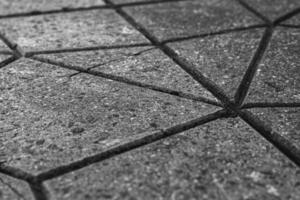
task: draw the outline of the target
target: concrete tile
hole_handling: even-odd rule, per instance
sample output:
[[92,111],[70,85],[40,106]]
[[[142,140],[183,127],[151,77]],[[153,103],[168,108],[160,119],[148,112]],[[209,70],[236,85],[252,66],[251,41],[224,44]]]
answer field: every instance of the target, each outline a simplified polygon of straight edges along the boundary
[[0,126],[4,128],[2,132],[4,150],[7,155],[7,164],[34,173],[58,166],[98,152],[127,138],[146,132],[170,126],[195,117],[215,111],[217,108],[164,94],[159,93],[110,81],[89,75],[80,75],[68,78],[74,71],[64,69],[50,65],[23,59],[0,70],[1,78],[1,113]]
[[93,67],[94,70],[128,78],[141,82],[163,87],[187,93],[202,96],[213,99],[215,98],[206,90],[202,87],[176,64],[159,50],[152,47],[142,47],[138,48],[132,48],[112,50],[106,50],[83,52],[43,55],[39,55],[39,57],[44,57],[63,62],[69,64],[83,67],[84,68],[89,68]]
[[53,0],[49,1],[45,0],[2,0],[0,3],[0,9],[1,15],[29,12],[38,11],[44,11],[62,9],[72,8],[85,7],[89,7],[93,6],[104,5],[103,0],[71,0],[73,1],[65,0]]
[[61,48],[81,47],[116,44],[127,44],[141,42],[148,42],[140,34],[129,25],[112,10],[95,10],[91,11],[84,11],[60,14],[52,14],[20,18],[14,18],[2,20],[0,21],[0,25],[7,35],[9,35],[12,40],[22,46],[26,50],[35,50]]
[[257,101],[262,102],[266,101],[279,102],[300,102],[300,84],[299,67],[300,63],[298,57],[299,59],[300,45],[300,30],[292,29],[278,28],[274,33],[273,37],[264,58],[259,67],[255,77],[252,82],[247,101]]
[[2,174],[0,174],[0,199],[3,200],[13,200],[11,199],[18,200],[34,200],[33,196],[31,193],[30,189],[26,183],[19,180],[14,179],[9,177]]
[[283,22],[282,23],[282,24],[286,24],[300,26],[300,14],[298,14],[288,20]]
[[[153,1],[158,2],[162,2],[165,0],[157,0],[159,1],[155,0],[154,1],[152,0],[112,0],[113,3],[118,4],[128,3],[139,2],[150,2],[152,1],[155,2]],[[177,0],[174,0],[175,3]]]
[[195,39],[181,42],[171,43],[168,45],[183,57],[191,61],[197,68],[201,72],[208,78],[216,83],[231,97],[233,97],[239,84],[256,49],[260,40],[263,30],[259,30],[244,31],[220,35],[204,37],[199,39]]
[[274,20],[279,17],[291,11],[297,7],[300,7],[300,2],[297,0],[245,0],[246,4],[247,3],[256,10],[260,12],[263,15],[267,17],[272,20]]
[[296,200],[300,195],[299,190],[300,172],[298,168],[292,164],[288,160],[250,128],[238,119],[228,119],[216,121],[176,136],[100,163],[81,169],[48,182],[55,196],[60,199],[173,199],[265,199],[291,199]]
[[284,137],[291,141],[293,143],[300,149],[300,108],[257,108],[255,109],[251,109],[251,111],[258,115],[258,116],[266,122],[268,126],[272,127],[273,130],[280,134]]
[[126,12],[132,16],[141,24],[149,30],[149,31],[160,39],[165,39],[183,36],[190,36],[192,35],[213,32],[224,29],[229,29],[242,26],[246,26],[256,24],[262,22],[253,17],[253,15],[236,3],[228,0],[218,0],[210,1],[207,0],[203,1],[198,1],[176,2],[139,6],[124,8]]

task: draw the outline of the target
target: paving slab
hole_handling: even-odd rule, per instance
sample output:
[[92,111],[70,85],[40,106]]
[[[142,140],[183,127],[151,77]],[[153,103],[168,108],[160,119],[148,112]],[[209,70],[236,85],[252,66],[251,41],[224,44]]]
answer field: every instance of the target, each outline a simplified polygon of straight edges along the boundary
[[253,8],[263,15],[267,17],[271,20],[274,20],[283,15],[293,10],[298,7],[300,7],[300,2],[297,0],[244,0],[244,2],[245,2],[251,6]]
[[47,182],[52,191],[53,195],[60,199],[168,199],[172,200],[187,199],[249,199],[299,199],[300,170],[292,164],[280,153],[243,122],[237,119],[227,119],[216,121],[157,143],[130,152],[99,164],[95,164],[78,171],[73,172]]
[[0,54],[0,62],[4,61],[4,60],[9,58],[10,57],[12,56],[10,55]]
[[109,50],[105,50],[81,52],[59,53],[60,54],[39,55],[38,57],[46,58],[65,63],[70,65],[79,66],[85,69],[92,69],[95,71],[103,72],[109,74],[125,77],[133,80],[170,89],[200,96],[212,99],[215,99],[211,94],[185,72],[176,64],[162,52],[156,48],[152,47],[141,47],[137,48],[132,48]]
[[2,110],[1,121],[2,125],[6,127],[2,135],[7,156],[7,164],[16,167],[29,171],[34,173],[61,165],[95,153],[121,141],[125,138],[131,137],[146,132],[161,129],[198,116],[204,114],[208,114],[218,108],[202,103],[198,103],[169,95],[138,88],[92,76],[82,74],[71,77],[67,76],[75,72],[73,71],[33,61],[22,59],[2,69],[0,73],[2,89],[1,98],[1,106]]
[[[153,2],[153,0],[116,0],[112,0],[113,3],[118,4],[128,3],[139,2]],[[164,2],[164,0],[154,0],[156,2]],[[176,1],[178,0],[174,0],[174,2]]]
[[104,45],[121,44],[127,44],[147,42],[147,40],[113,11],[111,10],[91,10],[87,11],[82,11],[58,14],[50,14],[38,16],[33,16],[21,18],[13,18],[0,20],[1,29],[5,30],[6,34],[10,37],[11,40],[17,43],[25,50],[43,50],[47,49],[84,47]]
[[10,51],[10,50],[5,43],[0,40],[0,55],[1,55],[5,54],[2,52],[5,52]]
[[282,23],[282,24],[286,24],[294,26],[298,26],[299,29],[300,27],[300,14],[298,14],[296,15],[288,20],[287,20],[283,22]]
[[54,0],[50,1],[44,0],[4,0],[0,2],[0,9],[1,15],[30,12],[40,12],[52,10],[64,9],[66,10],[72,8],[87,7],[103,5],[103,0],[77,0],[73,1],[65,0]]
[[219,85],[226,93],[233,97],[240,82],[247,69],[248,64],[251,60],[252,56],[256,49],[262,35],[263,29],[256,29],[258,30],[253,30],[237,32],[227,34],[204,37],[200,39],[194,39],[186,41],[167,44],[168,46],[175,50],[178,54],[192,62],[202,74]]
[[34,199],[30,192],[30,189],[26,183],[19,180],[14,179],[4,175],[0,174],[0,199],[3,200],[32,200]]
[[299,148],[300,148],[300,108],[295,107],[297,108],[264,108],[250,109],[255,113],[268,124],[268,126],[272,127],[272,129],[286,138],[293,143]]
[[[178,97],[177,91],[170,94],[150,90],[143,86],[138,87],[123,83],[126,79],[213,99],[210,93],[198,84],[158,48],[163,48],[167,52],[171,48],[194,64],[199,70],[232,97],[257,47],[262,35],[264,21],[236,0],[175,1],[123,7],[128,16],[125,20],[113,9],[97,9],[104,5],[103,0],[50,1],[42,0],[0,1],[0,31],[27,52],[26,57],[36,54],[34,58],[21,58],[7,65],[2,61],[10,57],[7,53],[8,47],[0,41],[0,162],[35,175],[53,169],[57,176],[42,181],[50,191],[51,199],[168,199],[172,200],[189,199],[239,199],[246,200],[263,199],[298,200],[300,195],[300,171],[298,167],[244,122],[238,118],[220,119],[155,143],[137,149],[98,163],[93,156],[112,148],[154,132],[169,133],[161,130],[214,112],[222,108]],[[251,85],[246,103],[292,102],[293,108],[255,108],[249,109],[274,130],[300,148],[299,125],[300,82],[299,75],[299,34],[299,14],[283,22],[295,28],[274,27],[275,31]],[[300,6],[299,0],[245,0],[254,9],[273,20]],[[0,199],[33,199],[30,189],[24,182],[0,174]],[[154,47],[129,21],[133,18],[159,40],[167,42]],[[116,3],[144,2],[152,0],[112,0]],[[107,79],[109,75],[117,76],[118,82]],[[79,170],[75,167],[76,161],[82,161]],[[107,78],[100,77],[99,73],[107,73]],[[68,174],[60,173],[65,168]],[[79,73],[74,69],[87,71]]]
[[215,1],[206,0],[204,1],[197,1],[175,2],[164,3],[124,8],[125,11],[133,17],[141,24],[146,27],[149,31],[161,40],[178,37],[189,36],[200,34],[213,32],[225,29],[230,29],[243,26],[247,26],[261,23],[261,21],[237,3],[229,0],[213,0]]
[[300,102],[300,83],[299,68],[300,60],[299,62],[300,42],[300,29],[292,29],[278,28],[274,33],[274,34],[264,58],[259,66],[258,70],[250,88],[248,97],[247,102],[253,101],[268,102]]

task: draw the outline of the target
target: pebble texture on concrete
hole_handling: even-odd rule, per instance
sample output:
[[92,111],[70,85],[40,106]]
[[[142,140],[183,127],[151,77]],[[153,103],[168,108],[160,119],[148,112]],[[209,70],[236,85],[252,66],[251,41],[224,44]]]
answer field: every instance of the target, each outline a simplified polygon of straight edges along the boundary
[[0,199],[41,200],[70,199],[146,199],[194,200],[199,199],[235,200],[270,199],[298,200],[300,196],[300,60],[300,4],[298,0],[128,0],[78,0],[74,1],[18,0],[5,0],[0,3]]

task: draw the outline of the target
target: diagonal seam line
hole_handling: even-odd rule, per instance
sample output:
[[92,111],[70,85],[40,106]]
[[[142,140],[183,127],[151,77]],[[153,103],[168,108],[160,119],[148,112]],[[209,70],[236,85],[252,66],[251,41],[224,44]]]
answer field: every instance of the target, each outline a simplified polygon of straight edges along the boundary
[[18,58],[14,56],[10,56],[10,57],[0,62],[0,69],[4,67],[17,60],[18,60]]
[[256,10],[244,1],[242,0],[234,0],[237,2],[247,10],[252,13],[259,18],[267,23],[267,24],[271,25],[272,23],[270,19],[269,19],[265,16]]
[[[220,100],[221,100],[225,107],[229,107],[227,105],[232,103],[230,100],[222,90],[220,90],[216,84],[204,76],[192,65],[185,59],[179,57],[175,51],[163,44],[161,44],[157,38],[149,33],[145,28],[138,23],[121,8],[117,7],[114,7],[115,11],[131,25],[143,35],[155,46],[156,46],[185,71],[198,82],[202,85],[210,92],[216,97]],[[114,6],[114,4],[109,0],[103,0],[109,5]]]
[[20,198],[17,199],[21,198],[20,199],[26,200],[26,199],[17,189],[7,182],[5,181],[0,177],[0,183],[1,181],[3,185],[5,185],[14,193]]
[[276,25],[279,26],[289,28],[300,28],[300,25],[286,24],[280,24]]
[[41,173],[36,176],[36,179],[40,181],[44,181],[55,178],[62,175],[82,168],[95,163],[108,159],[113,157],[141,147],[158,141],[163,139],[188,130],[212,121],[228,116],[228,113],[224,110],[219,110],[219,111],[183,123],[151,133],[134,140],[123,143],[123,144],[112,147],[107,150],[95,155],[87,157],[67,165],[60,166],[56,168]]
[[287,108],[287,107],[291,108],[295,108],[300,107],[300,102],[282,102],[284,103],[278,102],[249,102],[251,103],[247,103],[242,106],[241,109],[245,109],[258,108]]
[[[148,52],[149,51],[156,49],[156,47],[152,47],[152,48],[145,49],[136,53],[130,54],[126,54],[125,57],[121,57],[114,59],[112,59],[106,62],[102,62],[97,64],[95,64],[92,66],[87,68],[87,70],[90,70],[101,67],[102,66],[110,64],[117,62],[117,63],[131,58],[134,57],[139,56],[143,54]],[[78,72],[76,72],[76,73],[69,75],[69,77],[73,77],[78,75],[82,73]]]
[[[260,127],[263,122],[257,118],[249,118],[249,114],[241,112],[239,106],[237,106],[229,99],[221,88],[220,88],[213,82],[207,78],[191,64],[184,59],[179,57],[179,55],[170,48],[168,46],[160,44],[157,38],[149,33],[144,27],[139,24],[130,16],[126,12],[119,8],[115,7],[116,12],[148,39],[155,45],[159,47],[165,54],[171,58],[183,69],[189,74],[204,87],[223,103],[224,107],[229,111],[227,112],[232,112],[240,117],[247,123],[252,126],[255,130],[269,141],[292,161],[299,166],[300,160],[300,155],[295,155],[293,154],[299,150],[295,147],[287,140],[275,132],[271,131],[271,133],[265,131],[264,126]],[[266,32],[271,32],[267,34],[264,34],[269,41],[272,35],[273,28],[267,28]],[[113,5],[110,0],[103,0],[108,4]],[[281,144],[278,138],[282,139],[283,143]],[[251,119],[256,119],[256,121],[251,121]]]
[[273,28],[271,28],[267,27],[261,39],[258,47],[253,57],[252,58],[250,63],[242,80],[239,85],[237,90],[235,94],[235,102],[237,106],[241,106],[243,103],[246,97],[252,81],[254,77],[258,67],[265,53],[272,36],[273,32]]
[[274,20],[274,25],[278,25],[278,24],[291,18],[300,13],[300,7],[297,8],[285,14]]
[[[59,13],[67,13],[81,11],[97,10],[108,9],[112,9],[112,7],[108,5],[97,5],[93,6],[87,7],[82,7],[72,8],[64,7],[60,9],[49,10],[43,11],[35,10],[27,12],[21,13],[17,13],[2,15],[0,15],[0,19],[12,18],[23,17],[28,17],[32,16],[43,15]],[[162,1],[158,0],[154,0],[150,1],[141,1],[125,3],[121,3],[116,6],[121,7],[129,7],[145,5],[156,4],[171,2],[190,1],[194,1],[192,0],[166,0]]]
[[115,81],[120,82],[127,84],[132,85],[139,87],[148,89],[159,92],[165,93],[170,95],[177,96],[183,98],[197,101],[202,102],[216,106],[221,107],[223,105],[216,101],[203,97],[174,90],[149,84],[132,80],[127,78],[110,74],[108,74],[103,72],[92,70],[84,69],[81,67],[76,66],[72,65],[68,65],[64,63],[55,61],[50,59],[37,57],[38,56],[34,56],[32,57],[27,57],[30,59],[44,63],[45,63],[58,66],[64,68],[77,71],[81,73],[83,73],[96,76]]
[[34,182],[35,178],[33,175],[20,169],[9,166],[4,164],[0,164],[0,173],[4,174],[11,177],[21,180],[29,182]]
[[45,185],[41,182],[36,181],[35,183],[30,183],[29,186],[35,199],[38,200],[46,200],[51,199],[49,190],[45,187]]
[[45,50],[29,51],[24,55],[26,56],[30,56],[43,54],[47,54],[66,53],[79,52],[86,51],[105,50],[117,49],[128,48],[142,47],[153,46],[152,44],[148,43],[137,43],[135,44],[114,45],[109,45],[97,46],[87,47],[71,48],[55,49],[49,50]]
[[291,142],[284,137],[274,131],[263,122],[256,116],[251,113],[251,112],[247,111],[243,110],[245,111],[238,111],[239,116],[262,136],[268,141],[272,144],[278,149],[292,161],[299,167],[300,167],[300,149],[299,149]]
[[24,56],[24,52],[19,45],[10,40],[4,33],[0,32],[0,38],[3,42],[4,43],[14,52],[12,52],[16,57],[20,57]]
[[255,24],[257,25],[253,25],[242,27],[238,27],[230,29],[218,30],[220,31],[205,33],[201,34],[197,34],[188,36],[184,36],[180,37],[170,38],[162,41],[161,43],[164,44],[168,43],[177,42],[194,39],[198,38],[202,38],[210,36],[220,35],[225,34],[242,31],[254,29],[259,28],[263,28],[269,26],[266,24]]

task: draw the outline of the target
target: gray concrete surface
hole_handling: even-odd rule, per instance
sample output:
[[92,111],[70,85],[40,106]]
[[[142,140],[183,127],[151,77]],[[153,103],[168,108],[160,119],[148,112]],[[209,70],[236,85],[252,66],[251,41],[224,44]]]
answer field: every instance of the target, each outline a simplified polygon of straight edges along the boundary
[[92,199],[165,200],[197,199],[236,200],[272,199],[300,200],[300,73],[299,69],[300,37],[300,3],[296,0],[273,1],[261,0],[240,1],[236,0],[175,0],[171,1],[147,0],[142,1],[132,0],[24,1],[0,1],[0,199],[41,200],[66,199]]

